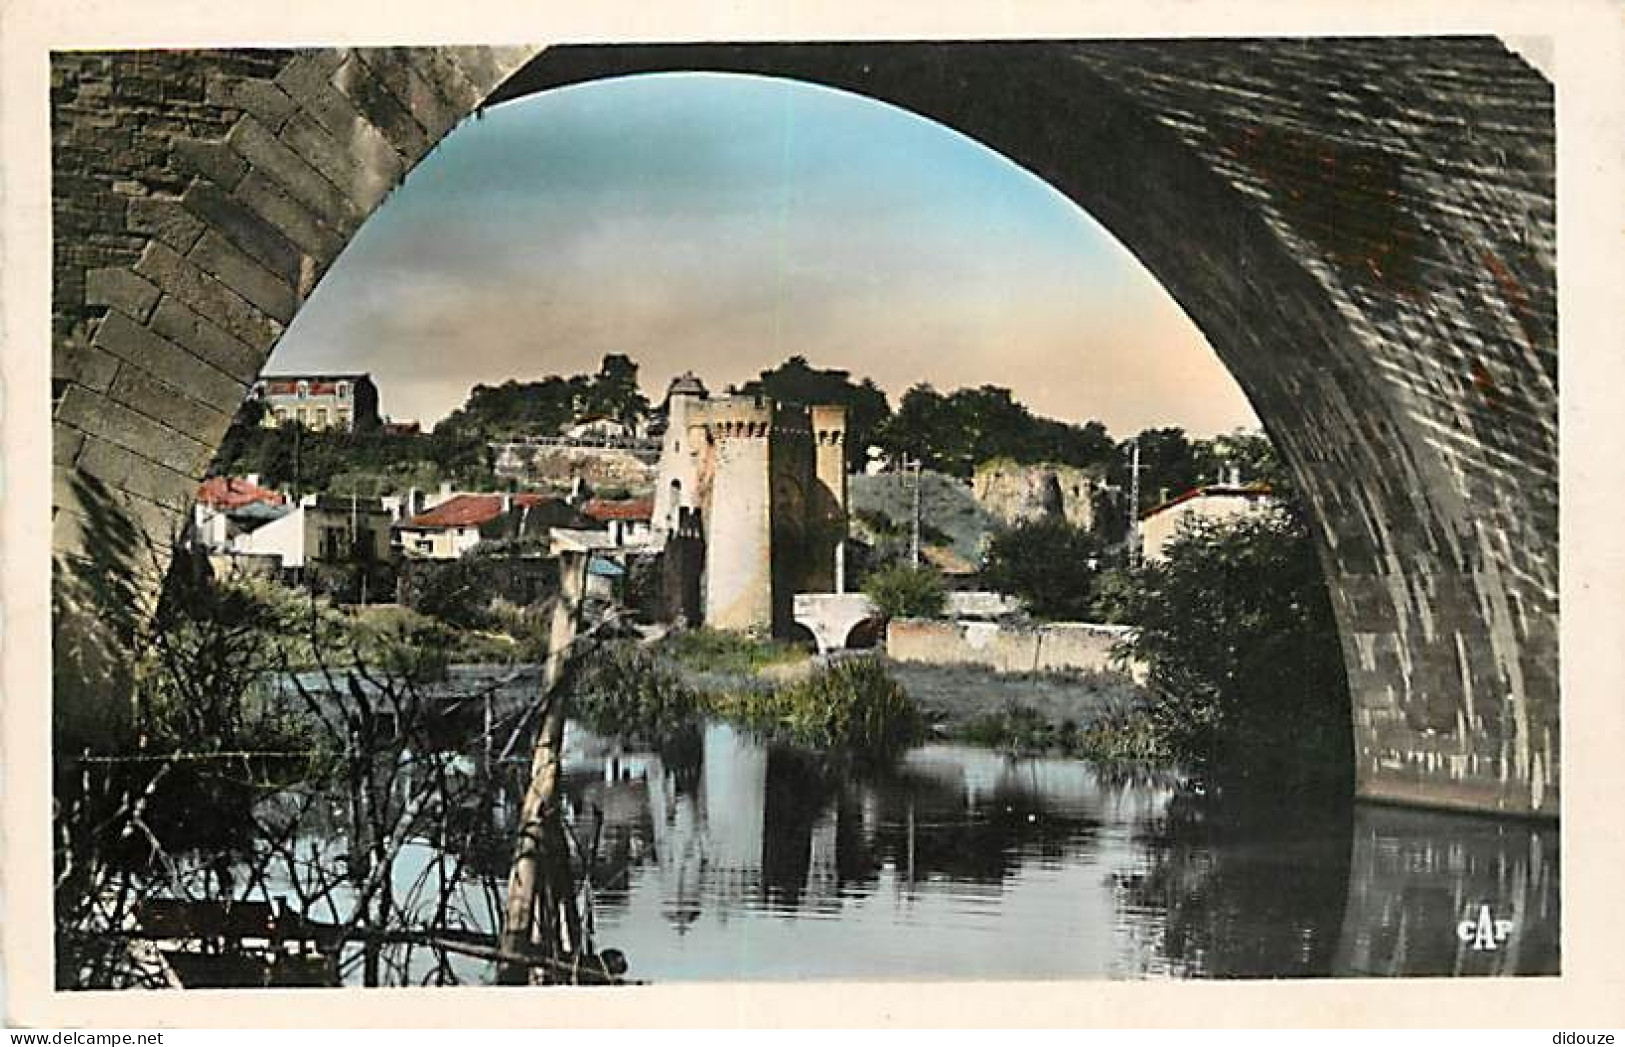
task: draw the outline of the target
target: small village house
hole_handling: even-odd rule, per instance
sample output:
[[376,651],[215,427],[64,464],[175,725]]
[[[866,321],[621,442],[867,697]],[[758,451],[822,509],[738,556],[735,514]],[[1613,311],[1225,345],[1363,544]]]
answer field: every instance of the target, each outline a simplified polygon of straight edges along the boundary
[[290,421],[297,421],[304,428],[315,431],[334,430],[348,432],[375,428],[380,424],[378,388],[367,373],[350,373],[346,374],[300,374],[263,376],[254,386],[252,395],[260,399],[266,408],[260,423],[267,427],[278,427]]
[[586,501],[581,507],[582,514],[608,531],[610,543],[618,546],[651,544],[653,540],[651,523],[654,503],[652,498],[614,500],[593,498]]
[[485,540],[531,536],[545,539],[549,528],[557,526],[579,526],[587,521],[562,499],[534,493],[459,493],[437,500],[424,511],[405,519],[397,527],[397,544],[406,558],[445,560],[457,559]]
[[1141,559],[1145,562],[1156,562],[1164,558],[1166,548],[1182,529],[1200,522],[1230,520],[1249,514],[1265,511],[1276,504],[1277,500],[1267,485],[1232,483],[1198,487],[1177,496],[1149,510],[1141,516],[1139,526]]
[[378,501],[325,495],[307,495],[285,515],[233,540],[231,551],[247,556],[278,556],[284,576],[291,572],[298,577],[314,566],[381,563],[390,559],[390,515]]
[[192,519],[192,542],[194,547],[211,552],[225,552],[237,538],[287,514],[291,510],[281,492],[261,487],[257,473],[244,477],[210,477],[199,486]]

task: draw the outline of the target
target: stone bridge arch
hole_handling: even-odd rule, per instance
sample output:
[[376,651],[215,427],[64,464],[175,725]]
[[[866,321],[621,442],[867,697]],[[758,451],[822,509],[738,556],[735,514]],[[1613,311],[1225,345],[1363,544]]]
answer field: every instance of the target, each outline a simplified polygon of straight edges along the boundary
[[1558,805],[1558,588],[1554,133],[1551,85],[1492,37],[1363,39],[361,49],[290,51],[64,53],[54,56],[53,549],[69,556],[85,546],[84,482],[105,485],[150,532],[177,523],[239,400],[305,298],[367,217],[447,131],[486,104],[593,78],[663,70],[716,70],[790,77],[866,95],[941,122],[1006,155],[1076,201],[1132,250],[1194,319],[1244,390],[1313,507],[1351,687],[1360,796],[1481,810],[1555,815]]

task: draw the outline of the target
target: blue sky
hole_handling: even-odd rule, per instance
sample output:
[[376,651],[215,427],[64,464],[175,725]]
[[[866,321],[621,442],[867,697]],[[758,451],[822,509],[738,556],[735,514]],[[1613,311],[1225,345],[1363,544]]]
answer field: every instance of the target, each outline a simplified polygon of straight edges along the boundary
[[945,389],[987,383],[1004,384],[1041,413],[1076,420],[1097,418],[1124,435],[1147,425],[1178,424],[1200,434],[1256,424],[1243,396],[1188,319],[1129,254],[1072,203],[1002,157],[942,126],[861,97],[790,81],[715,74],[663,74],[611,80],[551,91],[492,109],[453,132],[369,220],[297,318],[273,356],[273,369],[370,369],[379,382],[386,414],[432,423],[461,402],[471,384],[594,369],[604,353],[625,352],[641,363],[645,389],[657,397],[672,375],[692,368],[715,390],[797,354],[875,378],[894,398],[917,380]]

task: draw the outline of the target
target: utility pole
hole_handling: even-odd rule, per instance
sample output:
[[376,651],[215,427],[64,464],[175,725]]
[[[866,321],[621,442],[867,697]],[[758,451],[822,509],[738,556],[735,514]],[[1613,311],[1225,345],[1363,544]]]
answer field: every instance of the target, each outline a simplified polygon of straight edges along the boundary
[[1139,499],[1141,463],[1138,438],[1131,440],[1130,489],[1128,504],[1128,562],[1131,567],[1138,566],[1141,558],[1141,546],[1138,503]]
[[917,456],[912,463],[914,474],[911,539],[911,566],[917,570],[921,564],[922,505],[921,490],[923,475],[923,460]]
[[365,607],[367,603],[367,567],[370,560],[370,553],[364,556],[361,551],[361,540],[358,523],[358,493],[356,485],[352,482],[352,506],[350,540],[351,557],[357,567],[360,586],[360,605]]

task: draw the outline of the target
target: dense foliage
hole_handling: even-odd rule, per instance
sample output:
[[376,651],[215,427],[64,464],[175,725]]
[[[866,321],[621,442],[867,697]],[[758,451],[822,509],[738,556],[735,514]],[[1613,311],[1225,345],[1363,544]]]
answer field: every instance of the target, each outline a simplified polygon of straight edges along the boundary
[[1106,564],[1106,553],[1099,538],[1087,528],[1080,527],[1056,516],[1021,523],[995,534],[989,545],[983,576],[987,587],[1020,596],[1033,616],[1053,620],[1092,620],[1098,581]]
[[668,636],[662,646],[664,653],[682,667],[700,672],[738,675],[749,675],[768,667],[801,660],[805,657],[804,652],[790,643],[711,628],[698,628],[678,631]]
[[1143,512],[1168,499],[1200,485],[1227,482],[1233,470],[1245,484],[1265,484],[1279,492],[1289,492],[1291,487],[1285,469],[1266,435],[1241,430],[1208,438],[1192,439],[1178,427],[1148,429],[1120,443],[1111,457],[1106,479],[1126,492],[1130,486],[1131,443],[1139,443],[1141,471],[1138,510]]
[[1351,742],[1347,685],[1333,615],[1313,543],[1301,513],[1285,510],[1221,523],[1210,522],[1187,529],[1168,546],[1165,560],[1148,564],[1138,573],[1127,610],[1136,627],[1134,652],[1149,665],[1149,683],[1156,699],[1150,710],[1156,731],[1173,755],[1222,783],[1288,790],[1349,788]]
[[377,429],[369,432],[310,431],[291,421],[278,428],[259,427],[256,412],[245,411],[233,422],[211,468],[212,475],[259,475],[261,486],[291,489],[298,493],[325,492],[371,498],[415,488],[429,490],[448,480],[460,488],[491,489],[496,483],[485,443],[477,437],[447,432],[420,434],[390,434]]
[[[691,686],[681,671],[695,666],[675,656],[669,642],[658,649],[626,643],[608,644],[587,661],[573,691],[573,709],[593,731],[636,738],[662,747],[691,744],[700,721],[708,716],[731,721],[774,741],[869,758],[890,756],[920,736],[923,721],[918,707],[879,661],[869,658],[849,659],[780,685],[753,678],[738,686]],[[746,658],[742,652],[730,663],[744,676],[766,664],[771,648],[759,658]],[[698,671],[726,674],[726,668],[712,658]],[[698,634],[702,650],[720,647],[702,632]]]
[[508,381],[499,386],[475,385],[465,403],[435,426],[435,431],[475,436],[481,439],[530,435],[554,435],[577,419],[605,416],[629,425],[648,412],[649,404],[638,385],[638,365],[623,354],[606,354],[597,373],[589,375],[549,376],[531,382]]
[[1022,463],[1046,461],[1081,466],[1097,465],[1108,460],[1115,448],[1103,424],[1096,422],[1077,425],[1036,416],[1025,406],[1014,400],[1009,389],[991,385],[956,390],[945,395],[926,383],[909,388],[881,432],[879,442],[892,456],[923,460],[926,467],[964,479],[970,477],[979,463],[1003,456]]
[[892,414],[885,393],[868,377],[855,383],[847,370],[815,368],[804,357],[796,354],[777,367],[760,372],[759,377],[742,386],[739,391],[746,394],[761,393],[779,402],[803,405],[837,404],[846,407],[848,467],[856,469],[864,462],[867,448],[875,441],[880,428]]
[[865,580],[864,591],[874,602],[880,613],[888,618],[928,618],[940,615],[945,605],[946,595],[941,575],[930,568],[915,568],[907,564],[896,564],[871,572]]
[[876,658],[856,658],[837,662],[806,677],[779,687],[708,695],[704,703],[708,712],[739,722],[771,739],[819,749],[835,748],[875,758],[896,754],[919,737],[924,723],[916,704]]

